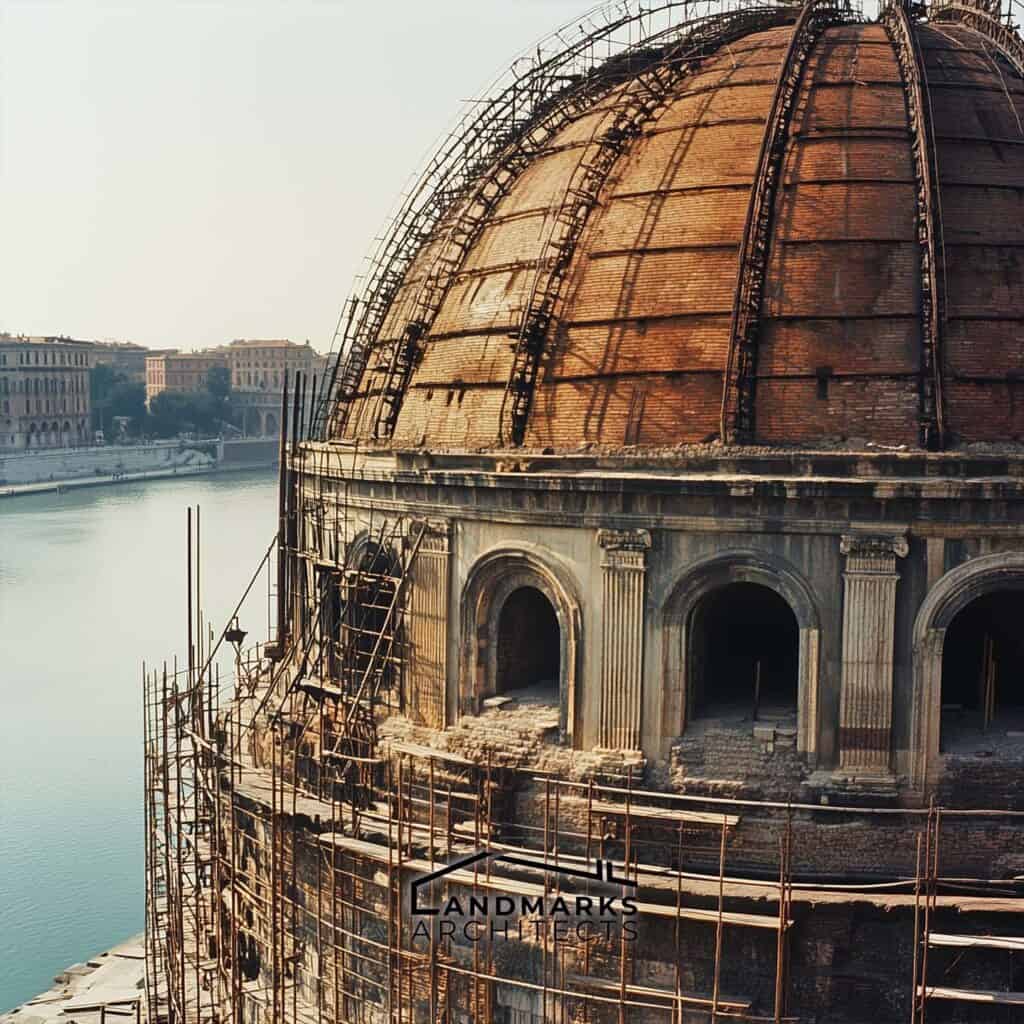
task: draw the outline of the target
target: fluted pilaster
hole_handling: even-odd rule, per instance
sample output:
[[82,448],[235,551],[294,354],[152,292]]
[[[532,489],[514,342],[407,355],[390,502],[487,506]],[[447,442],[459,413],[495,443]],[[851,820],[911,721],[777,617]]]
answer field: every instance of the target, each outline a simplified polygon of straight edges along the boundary
[[409,710],[413,720],[434,728],[444,728],[446,723],[447,634],[450,564],[450,524],[446,521],[431,521],[421,544],[412,572],[407,624],[409,645]]
[[599,745],[606,748],[637,750],[641,745],[641,706],[643,663],[644,592],[647,550],[651,547],[651,534],[646,531],[623,531],[603,530],[598,532],[598,541],[603,549],[603,612],[602,659]]
[[841,551],[845,555],[842,666],[839,744],[841,768],[871,773],[888,774],[891,768],[893,685],[893,655],[896,589],[899,577],[895,560],[906,556],[908,549],[905,537],[848,535],[842,538]]

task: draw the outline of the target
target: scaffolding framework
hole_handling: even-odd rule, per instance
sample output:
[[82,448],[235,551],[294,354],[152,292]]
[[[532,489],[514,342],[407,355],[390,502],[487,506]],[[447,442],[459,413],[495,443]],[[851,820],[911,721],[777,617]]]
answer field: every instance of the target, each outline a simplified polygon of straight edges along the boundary
[[[1024,910],[1020,884],[942,875],[939,834],[948,821],[980,839],[994,823],[1018,822],[1015,812],[808,806],[644,790],[631,769],[596,768],[586,779],[568,779],[509,759],[498,745],[475,757],[380,733],[386,719],[416,713],[409,691],[409,647],[417,605],[408,595],[430,524],[357,490],[356,448],[302,444],[312,421],[312,393],[300,384],[293,394],[291,438],[282,440],[282,519],[238,608],[264,576],[274,613],[268,641],[245,650],[237,611],[216,636],[200,610],[199,510],[188,521],[188,659],[144,670],[145,730],[147,1002],[150,1020],[178,1024],[224,1023],[445,1024],[476,1022],[591,1024],[795,1021],[791,944],[794,927],[813,904],[866,904],[904,915],[915,960],[906,968],[916,1024],[936,1001],[984,999],[1013,1006],[1020,995],[952,984],[950,967],[938,974],[940,956],[1019,949],[1024,939],[936,926],[944,914],[1015,915]],[[408,898],[410,882],[485,849],[495,855],[446,874],[441,893],[513,894],[537,901],[609,891],[598,879],[601,863],[638,886],[637,920],[657,938],[657,957],[672,965],[673,976],[652,980],[640,970],[646,954],[623,937],[584,938],[546,926],[517,940],[529,969],[509,971],[502,938],[489,935],[471,947],[446,935],[417,936]],[[895,815],[918,835],[918,859],[888,877],[840,885],[814,881],[815,822],[851,819],[882,823]],[[765,973],[741,992],[734,957],[738,940],[755,948]],[[535,812],[525,816],[516,809],[525,792]],[[751,830],[764,838],[755,852],[749,848]],[[218,656],[235,648],[229,672]]]
[[[936,1018],[935,1004],[1024,1005],[1024,993],[957,980],[967,958],[1019,954],[1024,938],[1008,932],[1024,909],[1021,880],[944,875],[941,852],[949,824],[984,843],[987,828],[1022,818],[1013,811],[807,806],[644,790],[630,768],[617,775],[603,765],[581,781],[510,761],[495,743],[477,757],[381,734],[387,719],[424,717],[409,671],[418,606],[411,598],[431,524],[360,483],[358,444],[307,445],[312,437],[342,436],[368,372],[378,381],[359,414],[372,417],[378,439],[390,436],[430,324],[480,229],[520,173],[567,122],[618,88],[603,130],[587,149],[548,218],[544,250],[517,331],[502,417],[503,442],[522,443],[534,384],[577,240],[616,161],[684,75],[732,36],[788,21],[798,22],[775,91],[744,229],[722,436],[743,439],[751,433],[758,325],[774,205],[794,101],[813,42],[828,26],[854,15],[848,4],[678,3],[643,5],[630,1],[594,13],[568,37],[556,35],[460,121],[411,191],[373,258],[366,288],[346,308],[332,380],[297,380],[283,398],[279,525],[239,605],[265,575],[271,620],[265,641],[246,649],[237,611],[217,635],[202,616],[198,509],[187,518],[187,653],[184,661],[143,667],[146,894],[146,993],[149,1021],[171,1024],[468,1024],[570,1024],[795,1022],[792,936],[810,906],[864,904],[901,915],[907,927],[907,1000],[913,1024]],[[591,942],[546,926],[519,940],[526,970],[510,972],[494,935],[469,945],[441,935],[418,938],[409,910],[409,884],[483,850],[494,854],[445,875],[443,893],[517,894],[546,905],[557,897],[607,891],[607,881],[567,882],[563,867],[597,880],[603,863],[638,887],[638,917],[659,936],[672,977],[649,978],[626,935]],[[911,88],[919,233],[931,367],[940,361],[942,239],[930,233],[938,170],[929,163],[928,96],[906,8],[890,6],[884,15]],[[916,855],[887,877],[819,882],[813,871],[814,824],[826,820],[884,821],[894,815],[916,836]],[[1024,72],[1024,55],[1007,7],[960,0],[933,7],[934,21],[967,25]],[[739,992],[729,946],[736,935],[749,936],[767,970]],[[927,428],[942,433],[942,397],[937,385],[922,405]],[[415,287],[407,287],[412,265],[436,231],[440,240]],[[756,852],[744,845],[743,826],[769,837]],[[517,814],[515,799],[526,792],[536,813]],[[445,679],[433,718],[445,720]],[[993,917],[1011,922],[993,934]]]

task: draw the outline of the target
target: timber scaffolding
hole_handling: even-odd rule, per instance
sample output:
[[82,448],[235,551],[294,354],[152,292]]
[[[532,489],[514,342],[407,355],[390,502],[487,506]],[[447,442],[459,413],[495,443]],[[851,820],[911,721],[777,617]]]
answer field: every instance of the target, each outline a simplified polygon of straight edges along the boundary
[[[265,571],[277,615],[271,642],[243,651],[237,610],[218,637],[204,622],[199,600],[198,515],[189,518],[188,663],[144,671],[145,711],[147,998],[150,1020],[178,1024],[256,1021],[347,1024],[453,1024],[457,1021],[580,1024],[615,1022],[797,1021],[790,953],[794,928],[811,907],[862,904],[902,914],[914,953],[905,982],[915,1024],[923,1024],[930,1006],[951,1000],[1020,1006],[1024,994],[954,985],[961,958],[1022,949],[1024,938],[1007,934],[1024,911],[1021,879],[971,878],[941,870],[940,843],[951,832],[960,851],[983,843],[994,828],[1019,825],[1024,812],[798,805],[647,791],[631,770],[596,769],[578,779],[538,770],[493,743],[477,757],[379,733],[383,719],[416,715],[407,669],[417,603],[412,597],[425,524],[354,494],[356,449],[301,444],[306,420],[298,408],[312,397],[300,385],[292,412],[292,441],[282,438],[280,526],[249,586]],[[542,900],[609,893],[609,883],[598,881],[602,861],[636,888],[638,930],[665,937],[656,956],[674,966],[672,977],[650,978],[624,932],[612,938],[527,926],[519,944],[532,967],[510,971],[505,937],[487,932],[473,945],[441,935],[418,936],[410,908],[410,882],[486,849],[495,855],[451,871],[427,893],[435,899],[465,891]],[[823,825],[855,820],[902,827],[917,845],[900,868],[883,875],[870,865],[847,864],[841,884],[821,875],[813,850]],[[742,993],[745,966],[734,937],[742,932],[756,945],[774,977]],[[217,656],[225,641],[236,649],[233,671],[219,672]],[[515,813],[515,797],[530,789],[535,814]],[[497,1011],[517,1002],[533,1009]]]

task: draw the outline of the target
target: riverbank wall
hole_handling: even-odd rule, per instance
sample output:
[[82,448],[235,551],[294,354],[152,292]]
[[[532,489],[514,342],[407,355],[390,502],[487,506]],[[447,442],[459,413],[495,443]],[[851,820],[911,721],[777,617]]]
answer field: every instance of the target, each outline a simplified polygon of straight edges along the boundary
[[221,461],[220,442],[213,440],[201,442],[164,441],[133,445],[119,445],[16,452],[0,455],[0,487],[69,481],[87,478],[109,478],[132,474],[204,469],[212,469]]
[[51,492],[62,492],[82,488],[218,471],[232,471],[274,467],[278,462],[279,443],[276,438],[249,439],[190,442],[156,442],[149,444],[23,452],[0,455],[0,498]]
[[243,469],[276,466],[279,458],[279,439],[275,437],[269,438],[258,438],[227,440],[220,443],[219,468],[228,469]]
[[144,936],[140,934],[122,944],[83,962],[71,965],[56,975],[50,989],[5,1013],[0,1010],[0,1024],[91,1024],[114,1020],[137,1021],[143,1016],[145,963],[144,952]]

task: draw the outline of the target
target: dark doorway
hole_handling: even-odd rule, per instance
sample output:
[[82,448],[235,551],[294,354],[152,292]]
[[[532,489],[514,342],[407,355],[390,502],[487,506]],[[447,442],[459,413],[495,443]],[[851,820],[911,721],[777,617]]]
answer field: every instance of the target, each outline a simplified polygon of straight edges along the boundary
[[979,597],[960,612],[947,629],[943,645],[941,746],[943,750],[974,744],[982,740],[993,742],[1024,730],[1024,590],[1006,590]]
[[547,597],[536,588],[527,586],[515,590],[506,600],[500,612],[498,628],[496,689],[499,695],[528,692],[534,696],[558,700],[561,663],[561,635],[556,613]]
[[762,585],[741,582],[728,585],[707,595],[694,610],[691,626],[690,669],[694,684],[693,717],[759,718],[775,720],[794,717],[797,705],[799,652],[799,630],[795,615],[786,601],[774,591]]
[[319,565],[316,569],[317,590],[320,612],[320,638],[322,657],[322,668],[330,678],[339,677],[343,659],[340,645],[342,618],[342,574],[338,570]]
[[397,583],[397,560],[381,547],[371,544],[363,550],[353,571],[347,573],[347,599],[342,610],[343,632],[342,657],[353,693],[357,691],[369,670],[368,682],[376,689],[389,689],[394,681],[395,663],[391,648],[397,620],[393,605]]

